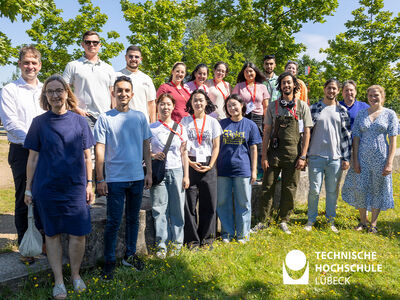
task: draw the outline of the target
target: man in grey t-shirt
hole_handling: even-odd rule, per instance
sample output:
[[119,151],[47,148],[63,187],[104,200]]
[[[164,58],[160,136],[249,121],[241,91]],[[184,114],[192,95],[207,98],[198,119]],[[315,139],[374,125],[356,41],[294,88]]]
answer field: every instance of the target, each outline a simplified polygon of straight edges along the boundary
[[351,142],[350,119],[346,108],[339,104],[336,99],[340,89],[340,83],[335,79],[329,79],[324,85],[324,98],[311,106],[311,114],[314,125],[311,136],[310,145],[308,151],[309,181],[308,210],[308,222],[304,229],[310,232],[318,214],[318,201],[323,179],[325,174],[326,204],[326,218],[328,219],[332,231],[337,233],[338,231],[334,224],[334,219],[336,215],[336,205],[338,194],[338,187],[342,171],[348,169],[351,153]]

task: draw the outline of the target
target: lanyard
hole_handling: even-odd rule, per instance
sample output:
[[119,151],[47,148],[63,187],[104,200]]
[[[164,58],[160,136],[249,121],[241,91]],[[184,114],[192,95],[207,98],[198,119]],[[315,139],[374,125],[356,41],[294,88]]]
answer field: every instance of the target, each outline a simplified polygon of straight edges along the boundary
[[228,92],[226,96],[219,87],[218,87],[216,82],[215,79],[213,79],[214,85],[221,93],[224,99],[224,100],[228,97],[229,93],[228,88],[226,84],[222,79],[222,81],[227,92]]
[[[183,139],[182,137],[180,133],[179,135],[179,133],[175,131],[164,122],[160,119],[159,120],[160,124],[161,123],[172,132],[178,136],[181,140],[183,143]],[[179,122],[179,124],[181,128],[181,134],[182,132],[182,126]]]
[[251,100],[252,98],[253,103],[255,103],[256,91],[256,82],[254,82],[254,96],[248,87],[248,84],[246,80],[246,88],[250,94],[251,96]]
[[197,139],[199,146],[201,145],[203,137],[204,129],[205,127],[206,115],[204,115],[202,129],[201,128],[201,132],[200,136],[199,133],[196,120],[194,114],[192,116],[194,122],[197,138]]
[[[293,111],[287,107],[286,108],[293,117],[297,120],[298,120],[298,118],[296,112],[296,107],[297,103],[295,99],[294,102],[295,100],[295,104],[293,108]],[[275,110],[277,116],[278,114],[278,102],[281,100],[279,99],[274,102],[276,102],[275,105]]]
[[201,89],[205,91],[206,91],[206,87],[205,89],[204,84],[200,86],[197,85],[195,81],[193,81],[194,85],[195,85],[196,89]]
[[[175,84],[171,81],[170,82],[175,88],[180,95],[186,100],[187,100],[186,98],[181,92]],[[182,88],[190,97],[190,92],[186,90],[183,86],[182,84]]]

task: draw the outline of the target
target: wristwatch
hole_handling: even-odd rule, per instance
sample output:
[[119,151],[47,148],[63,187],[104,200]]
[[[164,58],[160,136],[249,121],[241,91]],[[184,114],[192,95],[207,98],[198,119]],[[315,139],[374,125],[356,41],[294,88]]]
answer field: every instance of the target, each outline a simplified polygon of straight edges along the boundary
[[308,159],[307,158],[306,156],[300,156],[299,159],[304,160]]

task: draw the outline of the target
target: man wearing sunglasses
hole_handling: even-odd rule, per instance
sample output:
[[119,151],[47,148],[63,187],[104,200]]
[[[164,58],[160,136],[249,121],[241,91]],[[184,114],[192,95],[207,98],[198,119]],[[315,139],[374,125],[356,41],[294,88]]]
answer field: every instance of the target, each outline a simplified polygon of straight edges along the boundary
[[86,117],[86,118],[92,129],[98,117],[102,113],[103,113],[114,107],[111,92],[113,84],[115,80],[115,75],[114,68],[100,59],[98,55],[101,46],[100,37],[95,31],[86,31],[83,36],[81,44],[84,50],[84,55],[79,59],[68,63],[65,69],[63,76],[65,80],[74,90],[75,94],[79,100],[79,108],[76,109],[76,112]]

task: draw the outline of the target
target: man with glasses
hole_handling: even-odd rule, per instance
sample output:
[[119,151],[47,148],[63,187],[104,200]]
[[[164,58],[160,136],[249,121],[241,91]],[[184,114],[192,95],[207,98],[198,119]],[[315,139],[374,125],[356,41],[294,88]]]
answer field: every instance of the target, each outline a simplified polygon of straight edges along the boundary
[[129,105],[131,109],[140,111],[144,113],[148,122],[152,123],[156,122],[156,105],[155,107],[156,91],[153,82],[149,76],[139,70],[139,65],[141,64],[142,60],[141,50],[140,47],[131,45],[127,49],[125,57],[126,63],[126,67],[118,72],[116,76],[125,75],[130,77],[133,83],[133,91],[134,95],[132,100]]
[[[27,207],[24,202],[24,195],[26,187],[26,168],[29,151],[23,147],[26,135],[32,122],[33,118],[45,112],[40,106],[39,100],[43,84],[38,80],[37,76],[41,68],[41,53],[33,46],[25,46],[20,49],[18,64],[21,71],[21,77],[5,86],[1,91],[0,98],[0,117],[7,132],[8,140],[10,144],[8,159],[12,172],[15,186],[15,224],[18,236],[18,244],[20,244],[28,226],[27,211]],[[34,257],[23,257],[20,261],[30,264],[34,262]]]
[[68,63],[64,71],[63,77],[68,84],[74,88],[74,92],[79,100],[79,108],[76,109],[76,112],[86,117],[92,129],[99,115],[109,110],[110,108],[115,107],[111,95],[112,86],[115,79],[115,73],[113,67],[98,58],[98,53],[101,46],[99,35],[93,31],[88,31],[83,34],[83,38],[81,44],[84,49],[84,56],[77,60]]
[[268,80],[263,83],[267,86],[268,91],[270,95],[269,103],[270,103],[276,100],[280,97],[280,93],[276,85],[277,85],[278,75],[274,74],[274,70],[276,66],[275,55],[265,55],[263,65],[265,73],[264,71],[264,73],[267,79]]

